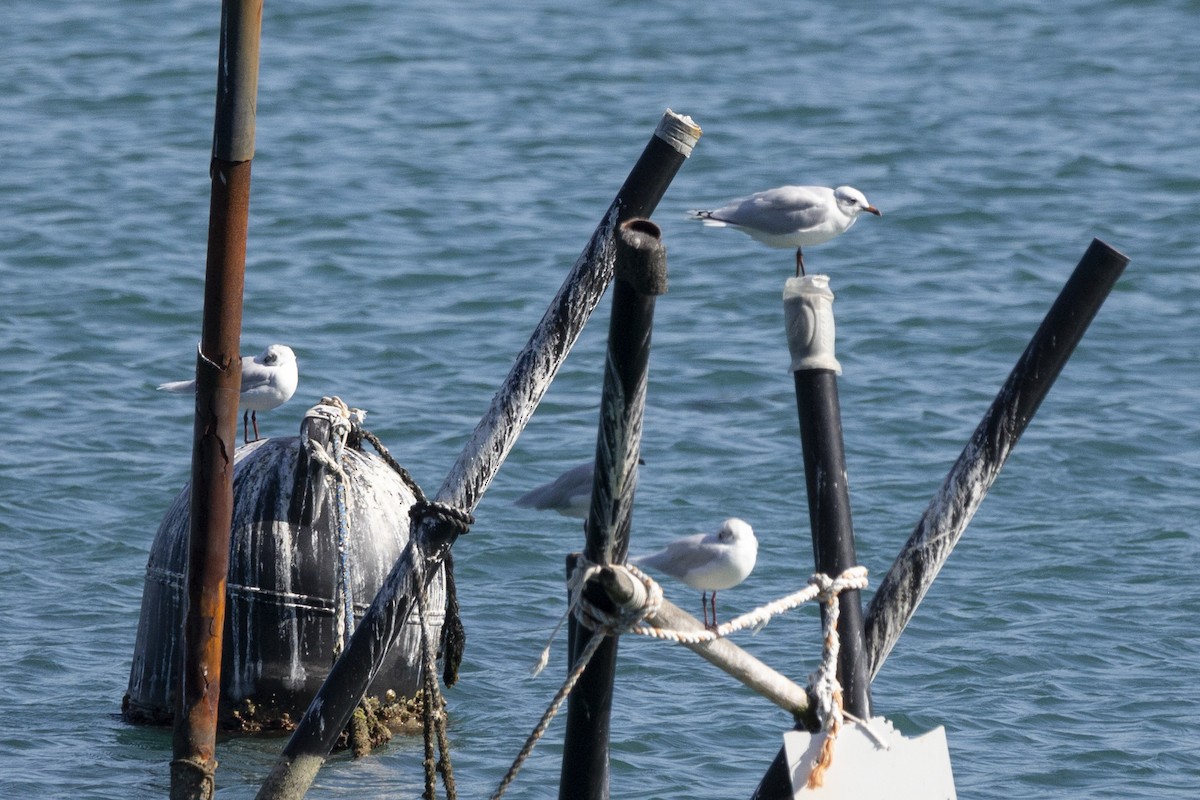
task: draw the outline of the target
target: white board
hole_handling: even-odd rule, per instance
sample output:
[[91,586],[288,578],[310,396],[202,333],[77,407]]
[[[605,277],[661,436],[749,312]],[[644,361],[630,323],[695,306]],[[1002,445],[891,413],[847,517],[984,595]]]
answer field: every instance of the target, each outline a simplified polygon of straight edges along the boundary
[[832,763],[825,773],[822,788],[807,788],[809,776],[818,758],[826,733],[812,734],[800,731],[788,731],[784,736],[784,745],[795,798],[820,798],[828,800],[956,800],[956,796],[947,741],[943,727],[913,738],[902,736],[884,717],[874,717],[868,723],[873,736],[854,723],[844,723],[834,744]]

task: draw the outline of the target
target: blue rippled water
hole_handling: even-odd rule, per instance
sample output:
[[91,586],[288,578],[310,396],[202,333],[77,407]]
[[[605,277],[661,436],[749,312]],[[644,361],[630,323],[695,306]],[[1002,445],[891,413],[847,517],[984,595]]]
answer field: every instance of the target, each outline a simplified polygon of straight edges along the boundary
[[[658,303],[634,546],[642,550],[736,514],[753,522],[762,546],[755,575],[721,599],[730,613],[794,590],[812,569],[797,427],[779,297],[791,255],[685,221],[683,211],[783,183],[855,184],[886,214],[807,254],[809,268],[830,272],[837,297],[841,400],[860,560],[880,578],[1092,237],[1101,237],[1133,259],[873,687],[876,708],[910,731],[946,726],[960,797],[1193,798],[1200,775],[1198,493],[1200,406],[1200,141],[1200,6],[1193,0],[863,4],[523,3],[266,3],[242,350],[285,341],[300,355],[299,397],[260,421],[269,435],[294,434],[304,407],[330,392],[370,411],[369,422],[427,489],[436,488],[667,106],[695,117],[705,134],[656,212],[670,253],[671,289]],[[219,12],[214,2],[107,3],[11,6],[0,36],[0,387],[8,413],[0,455],[0,797],[166,796],[170,735],[120,721],[149,542],[190,464],[190,404],[152,391],[157,382],[186,376],[199,335]],[[514,497],[592,455],[607,303],[603,304],[478,510],[475,530],[456,547],[468,646],[461,684],[448,691],[456,772],[462,796],[490,795],[564,673],[562,641],[542,679],[526,673],[563,607],[563,555],[581,544],[578,524],[511,506]],[[779,746],[786,716],[680,649],[636,640],[622,644],[614,713],[612,795],[619,797],[748,797]],[[310,797],[412,797],[420,794],[420,742],[399,739],[367,760],[333,759]],[[814,613],[779,619],[743,645],[800,681],[820,656]],[[218,797],[252,798],[283,740],[223,741]],[[556,723],[507,797],[543,797],[555,793],[562,733]],[[671,585],[667,592],[686,607],[695,597]]]

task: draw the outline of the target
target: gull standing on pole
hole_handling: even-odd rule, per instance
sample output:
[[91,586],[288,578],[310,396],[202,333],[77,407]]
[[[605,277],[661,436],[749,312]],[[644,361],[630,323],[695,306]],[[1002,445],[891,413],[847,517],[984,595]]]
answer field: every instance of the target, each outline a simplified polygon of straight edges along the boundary
[[[256,441],[260,438],[257,426],[256,412],[272,410],[287,402],[294,395],[298,382],[298,369],[295,355],[290,347],[280,344],[271,344],[257,357],[243,356],[241,363],[241,385],[239,404],[244,410],[244,442],[249,442],[247,424],[252,422]],[[195,379],[164,383],[158,386],[159,390],[180,394],[193,394],[195,390]]]
[[[656,553],[629,559],[629,563],[638,567],[648,567],[680,580],[690,587],[702,590],[702,607],[705,626],[711,629],[717,626],[715,600],[717,591],[735,587],[747,578],[755,566],[758,546],[757,540],[750,525],[740,518],[728,518],[715,532],[695,534],[675,540]],[[711,591],[711,625],[709,621],[709,607],[706,603],[706,594]]]
[[733,200],[716,210],[694,210],[687,212],[690,218],[701,220],[707,226],[737,228],[756,240],[775,248],[796,248],[796,276],[805,275],[802,247],[824,243],[848,230],[863,211],[882,217],[881,211],[869,203],[861,191],[849,186],[842,186],[835,189],[817,186],[793,186],[789,185],[767,190]]

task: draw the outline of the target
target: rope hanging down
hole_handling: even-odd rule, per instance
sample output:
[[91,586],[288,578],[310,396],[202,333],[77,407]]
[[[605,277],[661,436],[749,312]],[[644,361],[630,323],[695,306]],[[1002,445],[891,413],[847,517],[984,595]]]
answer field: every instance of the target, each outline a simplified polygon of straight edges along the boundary
[[[392,455],[377,436],[363,427],[364,411],[350,408],[339,397],[323,397],[319,405],[310,410],[309,415],[324,419],[330,427],[328,444],[305,437],[302,444],[309,458],[322,467],[333,481],[339,575],[337,586],[339,613],[336,617],[335,657],[343,650],[355,627],[349,548],[350,535],[347,502],[349,479],[347,458],[350,451],[362,452],[362,441],[369,442],[410,491],[415,501],[409,510],[411,531],[426,517],[432,517],[438,526],[452,526],[458,534],[466,533],[474,522],[473,515],[459,509],[430,501],[412,476]],[[432,799],[434,770],[442,774],[448,797],[454,798],[455,790],[446,734],[444,706],[436,676],[436,658],[443,660],[443,679],[448,687],[456,683],[464,649],[465,633],[460,617],[453,574],[453,560],[448,550],[442,556],[446,598],[440,643],[435,652],[430,640],[424,591],[416,592],[421,637],[422,687],[427,751],[436,737],[441,753],[437,763],[428,753],[429,775],[425,795]],[[349,724],[350,741],[356,756],[365,755],[373,746],[391,737],[381,718],[364,702],[356,711]],[[424,580],[413,583],[423,587]]]
[[[818,599],[824,604],[823,624],[823,651],[821,665],[810,679],[813,693],[817,700],[817,713],[826,734],[818,759],[810,773],[807,783],[809,788],[818,788],[823,785],[824,775],[832,763],[834,745],[841,728],[844,714],[842,706],[842,688],[837,678],[837,669],[840,646],[840,640],[837,634],[837,626],[840,610],[838,595],[843,589],[864,587],[838,586],[838,581],[819,574],[809,579],[815,582],[819,590]],[[865,569],[863,583],[865,588]]]
[[[440,772],[448,800],[456,800],[457,795],[446,728],[447,720],[442,696],[436,675],[435,658],[428,626],[424,592],[419,590],[415,592],[421,635],[423,698],[424,755],[425,789],[423,800],[436,800],[436,775]],[[434,761],[434,742],[436,738],[438,758]]]
[[[657,612],[663,600],[662,589],[654,580],[632,565],[607,565],[626,571],[638,581],[645,591],[645,600],[609,614],[588,601],[583,594],[584,587],[603,567],[580,558],[568,581],[569,602],[567,611],[556,626],[533,671],[535,677],[548,663],[550,644],[568,615],[573,613],[578,621],[594,632],[570,673],[528,738],[490,800],[498,800],[513,781],[582,675],[604,637],[630,633],[666,640],[692,644],[711,641],[749,627],[760,629],[773,617],[813,600],[820,600],[826,607],[822,664],[813,677],[813,690],[818,698],[818,712],[824,729],[842,725],[841,690],[836,677],[838,642],[836,631],[839,594],[844,591],[867,588],[867,569],[860,566],[849,568],[835,579],[820,573],[812,575],[806,588],[762,606],[710,631],[680,631],[655,628],[643,622]],[[832,758],[832,741],[837,735],[833,729],[813,774],[828,768]]]

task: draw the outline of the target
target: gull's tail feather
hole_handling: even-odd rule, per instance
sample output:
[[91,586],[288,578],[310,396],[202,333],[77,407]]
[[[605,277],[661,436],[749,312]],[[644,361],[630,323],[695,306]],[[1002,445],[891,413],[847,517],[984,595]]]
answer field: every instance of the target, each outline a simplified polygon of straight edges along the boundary
[[191,393],[195,391],[195,380],[186,380],[184,381],[177,381],[160,384],[157,388],[157,390],[180,394]]
[[725,227],[729,224],[723,220],[717,219],[712,216],[714,212],[709,210],[688,210],[686,213],[688,218],[702,221],[704,225],[714,227]]

